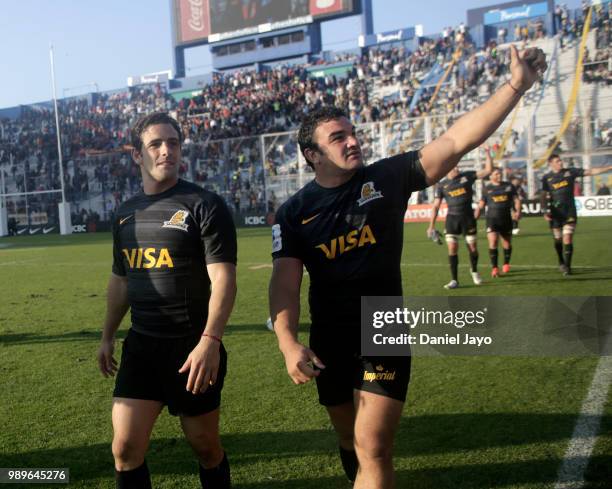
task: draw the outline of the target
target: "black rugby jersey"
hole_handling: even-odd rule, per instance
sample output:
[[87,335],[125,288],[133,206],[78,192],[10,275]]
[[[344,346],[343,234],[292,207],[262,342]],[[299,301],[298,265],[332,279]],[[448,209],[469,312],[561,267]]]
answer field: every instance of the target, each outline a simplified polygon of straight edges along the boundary
[[120,205],[113,223],[113,273],[128,278],[128,296],[131,309],[132,328],[142,334],[160,337],[180,337],[200,333],[203,329],[207,320],[210,291],[210,281],[205,265],[223,262],[236,263],[237,248],[235,227],[231,216],[223,200],[217,195],[191,183],[180,180],[175,187],[156,195],[139,194]]
[[542,177],[542,189],[549,193],[549,203],[552,210],[556,209],[564,211],[575,211],[574,190],[575,179],[584,176],[584,170],[576,168],[563,169],[559,172],[549,172]]
[[402,294],[400,266],[403,241],[404,216],[411,191],[427,188],[426,177],[416,151],[384,159],[358,170],[350,180],[335,188],[324,188],[312,180],[279,208],[273,228],[273,258],[292,257],[301,259],[310,275],[309,301],[312,323],[338,322],[344,324],[360,322],[360,296],[377,295],[398,296]]
[[448,214],[455,215],[461,215],[472,212],[473,184],[477,179],[477,175],[475,171],[460,172],[454,179],[447,178],[438,185],[436,192],[436,198],[445,199],[448,207]]
[[487,217],[497,217],[510,216],[510,213],[514,206],[514,200],[517,195],[516,187],[508,182],[503,181],[498,185],[491,183],[485,186],[483,190],[483,194],[481,200],[485,202],[487,210],[486,213]]

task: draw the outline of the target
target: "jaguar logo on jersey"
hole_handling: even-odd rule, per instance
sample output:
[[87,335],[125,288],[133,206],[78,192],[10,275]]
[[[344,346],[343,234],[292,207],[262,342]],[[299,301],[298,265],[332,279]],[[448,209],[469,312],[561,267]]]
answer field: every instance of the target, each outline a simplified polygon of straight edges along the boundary
[[336,257],[356,248],[360,248],[369,244],[375,244],[376,240],[372,231],[369,225],[365,225],[361,230],[356,229],[351,231],[345,235],[341,235],[335,238],[333,238],[329,244],[325,243],[315,246],[325,254],[326,258],[331,260],[336,258]]
[[376,191],[374,187],[374,182],[370,181],[363,184],[361,191],[361,198],[358,199],[358,205],[361,206],[373,200],[384,197],[380,191]]
[[366,370],[364,371],[363,380],[371,382],[375,381],[386,380],[395,380],[396,371],[385,370],[382,365],[377,365],[375,368],[375,372],[369,372]]
[[174,267],[173,261],[167,248],[162,248],[158,250],[154,248],[134,248],[130,249],[121,249],[126,258],[131,269],[141,269],[160,268],[165,267],[170,268]]
[[177,210],[168,221],[164,221],[164,223],[162,227],[166,228],[170,228],[182,230],[188,232],[188,226],[185,222],[189,214],[186,210]]

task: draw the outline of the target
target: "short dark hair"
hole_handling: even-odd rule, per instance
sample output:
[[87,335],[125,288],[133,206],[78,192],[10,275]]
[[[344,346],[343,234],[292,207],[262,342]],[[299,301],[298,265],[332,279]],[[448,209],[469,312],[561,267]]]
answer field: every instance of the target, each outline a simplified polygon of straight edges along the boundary
[[175,129],[178,135],[179,141],[182,145],[183,139],[181,128],[176,119],[164,112],[155,112],[142,117],[141,117],[131,129],[131,144],[139,153],[142,149],[142,135],[149,126],[160,124],[169,124]]
[[548,161],[549,163],[553,160],[559,158],[557,159],[561,159],[560,155],[557,153],[553,153],[548,157]]
[[308,113],[302,121],[298,135],[298,141],[300,149],[309,166],[314,169],[312,162],[309,161],[305,154],[305,150],[310,149],[318,149],[317,145],[313,140],[313,136],[316,129],[320,123],[344,117],[348,119],[348,117],[342,109],[334,106],[324,106]]

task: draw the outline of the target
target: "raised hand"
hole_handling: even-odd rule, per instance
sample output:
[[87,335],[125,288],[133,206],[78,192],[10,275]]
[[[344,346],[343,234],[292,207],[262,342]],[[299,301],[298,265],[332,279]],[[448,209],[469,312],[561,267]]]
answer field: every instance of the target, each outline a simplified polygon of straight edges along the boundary
[[514,45],[510,45],[511,57],[511,61],[510,65],[511,77],[510,84],[512,88],[521,93],[526,92],[534,84],[536,80],[540,79],[547,68],[546,56],[542,50],[538,48],[529,48],[520,53]]

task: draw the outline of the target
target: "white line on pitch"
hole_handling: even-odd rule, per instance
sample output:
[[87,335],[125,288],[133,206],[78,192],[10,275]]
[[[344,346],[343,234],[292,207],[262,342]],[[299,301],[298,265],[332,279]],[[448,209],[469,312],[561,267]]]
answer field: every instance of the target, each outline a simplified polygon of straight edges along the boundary
[[[583,403],[580,415],[574,428],[572,438],[565,454],[563,462],[559,470],[555,489],[581,489],[584,484],[584,474],[589,462],[597,437],[603,413],[607,399],[608,390],[612,381],[612,356],[602,356],[599,361],[588,393]],[[607,338],[608,350],[612,341],[612,333]]]
[[[558,270],[560,266],[548,265],[516,265],[512,264],[512,269],[545,269]],[[447,268],[450,266],[446,263],[402,263],[401,266],[406,267],[442,267]],[[607,266],[573,266],[572,264],[572,269],[592,269],[597,268],[598,271],[605,270],[612,268]]]

